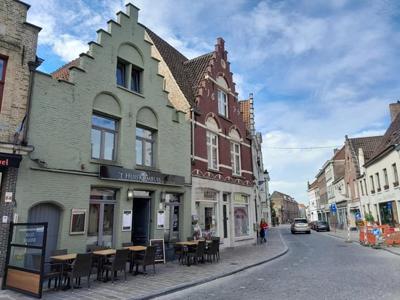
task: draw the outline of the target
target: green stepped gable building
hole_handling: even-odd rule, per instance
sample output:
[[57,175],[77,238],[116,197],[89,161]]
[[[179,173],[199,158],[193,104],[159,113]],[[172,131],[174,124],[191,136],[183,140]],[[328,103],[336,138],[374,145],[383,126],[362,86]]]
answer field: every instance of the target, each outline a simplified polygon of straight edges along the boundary
[[95,245],[119,247],[124,243],[146,244],[151,239],[165,239],[168,248],[168,243],[191,235],[190,178],[190,126],[183,113],[175,109],[168,101],[168,94],[164,89],[164,78],[158,72],[159,62],[151,56],[151,43],[144,38],[146,28],[137,22],[139,9],[128,3],[126,13],[119,11],[117,21],[108,21],[108,30],[98,29],[98,41],[89,43],[89,51],[52,74],[35,73],[28,136],[29,144],[34,146],[34,151],[21,162],[15,198],[17,222],[49,222],[47,256],[56,248],[68,248],[70,252],[86,251],[88,247]]

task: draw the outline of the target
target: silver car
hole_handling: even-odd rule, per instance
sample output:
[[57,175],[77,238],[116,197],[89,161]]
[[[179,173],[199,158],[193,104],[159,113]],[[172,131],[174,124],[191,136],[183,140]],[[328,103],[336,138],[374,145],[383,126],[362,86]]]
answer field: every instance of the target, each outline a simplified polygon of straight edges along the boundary
[[291,233],[294,234],[298,232],[301,232],[309,234],[311,233],[309,223],[308,225],[307,219],[303,218],[295,218],[291,225]]

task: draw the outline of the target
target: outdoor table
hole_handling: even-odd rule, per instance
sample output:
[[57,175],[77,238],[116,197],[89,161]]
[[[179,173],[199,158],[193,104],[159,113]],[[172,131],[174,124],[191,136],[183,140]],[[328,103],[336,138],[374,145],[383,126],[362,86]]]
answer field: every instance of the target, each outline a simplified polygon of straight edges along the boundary
[[[188,241],[176,242],[176,245],[180,245],[183,247],[183,251],[186,252],[188,252],[188,248],[193,248],[197,247],[199,241],[206,241],[206,244],[209,244],[213,242],[210,240],[194,240],[192,241]],[[187,266],[190,266],[189,258],[187,255],[187,253],[185,253],[186,258]],[[184,260],[183,258],[182,262],[182,264]]]
[[[72,253],[70,254],[58,255],[54,256],[50,256],[50,259],[55,260],[53,261],[61,262],[61,269],[60,276],[59,280],[60,280],[59,288],[61,288],[61,280],[64,273],[64,265],[76,259],[77,254],[76,253]],[[67,288],[69,287],[64,287]]]
[[97,280],[101,280],[102,278],[103,265],[106,258],[108,257],[116,254],[116,250],[114,249],[104,249],[106,250],[102,250],[92,251],[93,255],[99,256],[99,264],[98,269]]
[[142,252],[146,250],[147,248],[146,246],[142,246],[138,245],[136,246],[132,246],[124,247],[124,249],[128,249],[132,252],[130,264],[129,268],[129,272],[132,273],[133,273],[134,259],[135,254],[138,252]]

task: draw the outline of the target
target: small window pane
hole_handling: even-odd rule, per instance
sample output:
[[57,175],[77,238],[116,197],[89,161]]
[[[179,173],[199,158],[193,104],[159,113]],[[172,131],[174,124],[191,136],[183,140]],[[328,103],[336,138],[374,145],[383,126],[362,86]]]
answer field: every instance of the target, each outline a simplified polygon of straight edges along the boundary
[[92,158],[99,159],[100,157],[100,151],[101,137],[101,133],[99,130],[93,129],[92,128],[91,140]]
[[144,149],[145,161],[145,165],[148,166],[152,166],[152,144],[148,142],[145,142],[144,144],[145,148]]
[[131,90],[136,92],[140,92],[140,70],[139,70],[132,68],[131,77]]
[[113,160],[114,156],[114,144],[115,136],[113,133],[105,132],[104,139],[104,159],[109,160]]
[[0,59],[0,81],[3,81],[4,80],[3,76],[5,64],[5,60],[1,58]]
[[125,67],[126,67],[124,63],[120,62],[117,63],[116,77],[117,83],[118,85],[126,87],[125,72]]
[[136,143],[136,164],[139,165],[143,165],[142,150],[143,145],[141,140],[137,140]]
[[92,118],[92,125],[108,129],[115,130],[116,130],[116,121],[112,119],[111,119],[96,115],[93,115]]
[[148,139],[152,139],[152,132],[149,130],[148,130],[141,128],[137,127],[136,130],[136,134],[139,138],[140,137]]

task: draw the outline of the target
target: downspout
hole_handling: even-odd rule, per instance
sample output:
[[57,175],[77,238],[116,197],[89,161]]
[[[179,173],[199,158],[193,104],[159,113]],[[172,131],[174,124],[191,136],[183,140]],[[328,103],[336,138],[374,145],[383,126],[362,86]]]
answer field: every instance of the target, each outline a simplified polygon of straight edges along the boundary
[[191,149],[192,153],[191,158],[193,164],[195,160],[195,146],[194,133],[195,123],[194,125],[195,120],[195,116],[194,109],[193,107],[190,109],[191,113],[191,133],[192,145]]

